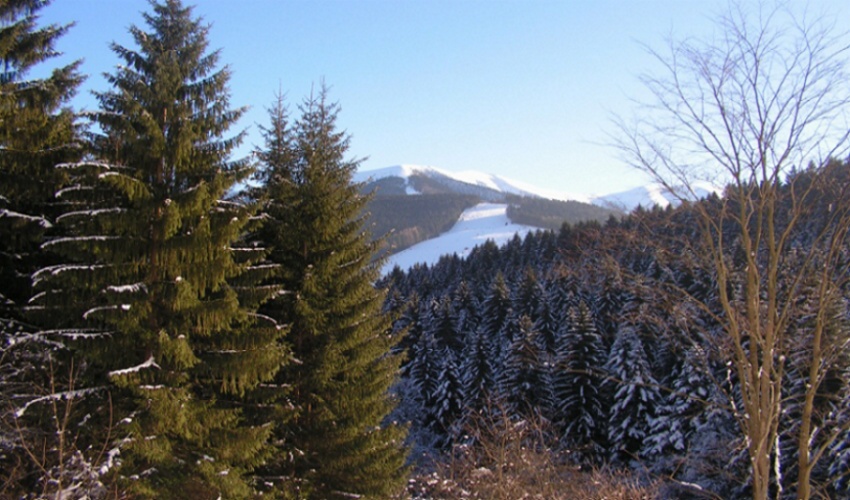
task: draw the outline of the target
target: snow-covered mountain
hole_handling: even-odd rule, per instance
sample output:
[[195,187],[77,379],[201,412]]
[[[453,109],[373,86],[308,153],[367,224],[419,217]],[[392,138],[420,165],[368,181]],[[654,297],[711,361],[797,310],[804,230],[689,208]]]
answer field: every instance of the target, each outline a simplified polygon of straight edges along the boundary
[[419,186],[424,185],[423,180],[427,180],[429,186],[439,185],[450,191],[463,194],[475,194],[492,201],[498,201],[506,194],[521,196],[536,197],[567,201],[578,201],[588,203],[592,202],[592,197],[583,194],[558,192],[536,187],[526,183],[491,174],[473,171],[452,172],[431,166],[405,165],[398,165],[379,169],[359,172],[354,175],[354,181],[367,183],[394,178],[401,179],[404,183],[406,194],[419,194],[423,192]]
[[[678,199],[659,184],[653,183],[618,192],[602,195],[595,195],[554,191],[500,176],[474,171],[452,172],[431,166],[399,165],[379,169],[359,172],[354,175],[355,182],[373,183],[383,180],[394,179],[403,185],[403,193],[411,195],[420,194],[426,189],[434,190],[436,185],[452,192],[464,194],[475,194],[486,200],[496,202],[503,201],[505,195],[512,195],[542,198],[565,201],[577,201],[629,212],[639,205],[646,208],[656,205],[663,207],[678,203]],[[702,198],[713,192],[720,192],[717,188],[707,183],[696,183],[696,198]]]
[[398,253],[391,255],[385,264],[383,270],[384,275],[392,270],[396,265],[405,270],[418,263],[425,263],[431,265],[437,262],[441,256],[455,253],[462,257],[466,257],[474,247],[492,239],[499,246],[506,243],[518,233],[521,237],[537,228],[512,223],[506,214],[507,205],[484,202],[468,209],[463,212],[454,226],[448,231],[434,238],[426,240]]
[[[592,203],[601,206],[616,208],[627,212],[632,210],[639,205],[645,208],[649,208],[656,205],[666,207],[671,204],[675,206],[679,203],[679,199],[660,184],[649,184],[624,191],[600,196],[593,198]],[[713,193],[720,193],[719,189],[706,182],[696,182],[694,186],[694,195],[687,198],[701,199]]]
[[[396,265],[406,269],[417,263],[434,264],[442,255],[455,253],[464,257],[476,246],[490,239],[501,246],[517,234],[523,235],[539,227],[557,228],[565,220],[589,220],[583,217],[602,221],[610,215],[631,211],[639,205],[647,208],[657,205],[664,207],[677,203],[677,199],[660,185],[652,184],[602,196],[555,192],[499,176],[474,171],[452,172],[429,166],[400,165],[355,173],[354,180],[365,185],[367,191],[375,191],[378,197],[389,201],[380,206],[370,205],[373,227],[379,221],[377,234],[394,233],[390,248],[404,249],[391,255],[384,268],[386,274]],[[457,212],[447,214],[445,210],[440,211],[441,229],[426,231],[424,220],[435,221],[439,215],[434,209],[440,196],[462,197],[467,208],[457,207]],[[718,190],[706,184],[699,186],[696,197],[700,198]],[[535,226],[513,223],[507,214],[509,204],[514,206],[513,218]],[[554,221],[555,225],[541,225],[544,220]],[[407,196],[414,196],[420,203],[413,208],[414,199]],[[445,230],[455,219],[460,214],[449,230]],[[435,195],[430,199],[418,195]]]

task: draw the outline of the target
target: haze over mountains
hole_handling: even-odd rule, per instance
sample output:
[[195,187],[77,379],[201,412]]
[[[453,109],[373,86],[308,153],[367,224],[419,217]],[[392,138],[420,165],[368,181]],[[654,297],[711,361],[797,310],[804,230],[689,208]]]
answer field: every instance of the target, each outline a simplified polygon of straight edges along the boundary
[[[369,207],[373,235],[388,235],[388,252],[390,256],[383,269],[387,272],[397,265],[404,270],[417,263],[434,264],[442,255],[455,253],[465,257],[473,247],[490,239],[500,246],[518,234],[522,236],[535,229],[557,229],[565,222],[573,224],[589,220],[604,221],[613,215],[618,216],[637,207],[666,206],[677,200],[661,186],[653,184],[636,187],[630,190],[602,195],[558,192],[499,176],[475,171],[453,172],[430,166],[399,165],[355,173],[354,181],[364,183],[364,191],[376,193]],[[711,185],[697,193],[701,198],[712,191]]]

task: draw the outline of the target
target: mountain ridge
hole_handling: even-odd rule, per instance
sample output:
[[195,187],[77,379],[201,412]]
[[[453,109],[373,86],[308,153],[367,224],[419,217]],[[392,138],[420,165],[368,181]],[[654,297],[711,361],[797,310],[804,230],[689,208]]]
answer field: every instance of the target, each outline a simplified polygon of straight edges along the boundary
[[[433,166],[406,164],[401,164],[377,169],[356,172],[353,181],[377,186],[386,185],[394,179],[398,180],[404,191],[392,193],[409,195],[426,194],[437,183],[454,192],[477,195],[489,201],[502,201],[509,195],[524,197],[534,197],[562,201],[574,201],[628,212],[639,206],[647,208],[657,205],[663,208],[671,204],[678,205],[678,199],[661,185],[657,183],[649,183],[625,190],[598,195],[556,191],[538,187],[524,182],[493,174],[472,170],[453,172]],[[706,182],[698,182],[694,184],[695,198],[701,198],[713,193],[720,193],[719,189]],[[424,185],[426,190],[419,189]]]

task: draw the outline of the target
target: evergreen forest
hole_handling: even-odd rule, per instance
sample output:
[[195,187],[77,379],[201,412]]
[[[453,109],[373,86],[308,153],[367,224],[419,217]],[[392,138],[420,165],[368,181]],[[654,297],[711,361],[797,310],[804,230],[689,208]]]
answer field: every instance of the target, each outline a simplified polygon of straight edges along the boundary
[[[70,105],[82,81],[79,62],[53,67],[57,42],[73,25],[40,25],[47,0],[0,0],[0,296],[0,497],[25,499],[458,498],[850,498],[850,161],[847,147],[817,148],[822,136],[792,136],[785,154],[777,137],[787,128],[825,133],[820,120],[842,126],[837,143],[846,144],[850,133],[838,110],[850,102],[825,98],[845,73],[834,65],[819,66],[817,39],[801,45],[810,69],[799,92],[732,113],[734,99],[719,104],[734,146],[709,155],[732,174],[723,191],[698,201],[683,195],[677,207],[638,209],[623,217],[597,211],[563,223],[569,203],[516,202],[511,216],[554,227],[514,238],[502,248],[488,241],[470,253],[380,275],[381,254],[392,226],[409,223],[410,212],[379,228],[369,225],[369,207],[385,207],[352,178],[361,163],[349,156],[350,136],[336,124],[341,110],[323,83],[292,106],[281,94],[270,95],[261,143],[249,158],[233,157],[245,137],[236,127],[246,108],[230,102],[230,71],[209,40],[211,26],[180,0],[151,0],[141,26],[131,26],[132,45],[111,45],[118,64],[96,96],[99,109],[82,115]],[[439,231],[477,197],[436,195],[438,207],[410,207],[440,214],[424,232]],[[666,149],[643,150],[645,135],[634,135],[619,143],[648,171]],[[775,126],[756,127],[744,119],[757,107],[764,118],[779,109]],[[723,84],[750,66],[729,64],[721,71]],[[425,236],[404,234],[394,244],[407,245]],[[669,105],[674,112],[706,108]]]
[[[697,207],[721,215],[722,199],[714,197],[673,209],[640,209],[620,219],[563,226],[559,231],[540,231],[513,239],[501,249],[490,243],[478,247],[465,259],[446,255],[435,266],[418,265],[405,272],[397,268],[383,280],[389,291],[386,310],[398,312],[394,330],[405,335],[399,345],[407,354],[402,370],[398,419],[410,421],[413,459],[429,462],[435,456],[462,461],[493,426],[533,426],[533,433],[501,431],[499,449],[503,454],[513,446],[545,449],[550,460],[583,469],[612,468],[629,472],[629,481],[662,482],[651,498],[752,498],[749,459],[737,419],[740,415],[740,383],[728,360],[729,345],[718,312],[720,300],[716,276],[709,263],[694,252],[691,242],[698,238]],[[847,275],[850,258],[850,240],[843,230],[836,292],[822,311],[805,301],[819,292],[817,282],[791,283],[794,271],[783,272],[781,287],[801,286],[800,303],[789,319],[789,353],[782,375],[783,403],[774,458],[779,475],[770,497],[796,498],[799,420],[803,409],[816,315],[824,314],[824,367],[814,399],[813,418],[818,429],[808,450],[822,450],[811,477],[823,498],[850,498],[847,448],[850,443],[850,349],[850,286]],[[790,190],[819,181],[811,200],[817,200],[792,236],[796,265],[804,265],[802,255],[825,242],[813,238],[833,221],[827,206],[847,203],[850,162],[834,160],[825,171],[806,170],[794,173],[783,188],[783,199],[790,200]],[[474,465],[492,467],[492,462],[478,456]],[[739,248],[732,247],[729,259],[741,259]],[[740,287],[742,276],[736,276],[729,288]],[[623,498],[645,498],[643,491]],[[823,265],[826,251],[818,250]]]

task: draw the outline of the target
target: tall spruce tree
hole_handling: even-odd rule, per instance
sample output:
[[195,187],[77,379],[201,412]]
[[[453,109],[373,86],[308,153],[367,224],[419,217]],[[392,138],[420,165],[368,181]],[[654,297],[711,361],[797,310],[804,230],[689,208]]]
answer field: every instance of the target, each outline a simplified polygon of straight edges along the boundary
[[140,497],[173,498],[244,498],[253,494],[245,475],[265,460],[269,426],[248,425],[241,416],[242,397],[275,374],[284,359],[275,323],[257,316],[255,308],[275,290],[252,286],[267,275],[269,268],[252,265],[265,256],[263,248],[239,248],[238,240],[251,223],[253,207],[228,197],[228,192],[251,172],[246,161],[231,162],[228,157],[242,136],[224,136],[243,111],[229,106],[228,90],[229,70],[217,68],[219,52],[208,52],[208,27],[178,0],[151,3],[152,12],[143,15],[149,29],[129,28],[138,49],[113,44],[112,49],[124,63],[108,80],[114,89],[97,94],[102,109],[93,115],[102,132],[94,138],[96,160],[68,165],[74,184],[57,193],[70,209],[59,218],[66,236],[48,241],[44,246],[66,257],[66,263],[42,269],[34,275],[37,286],[45,292],[39,298],[54,319],[54,327],[75,338],[79,364],[87,367],[83,378],[92,417],[87,422],[94,436],[107,430],[121,439],[110,444],[120,456],[120,477],[129,478],[124,487]]
[[430,419],[433,432],[438,438],[437,447],[447,447],[460,431],[459,422],[462,411],[462,383],[458,370],[457,355],[446,345],[439,346],[436,353],[438,357],[437,364],[436,388],[430,402],[428,404],[428,411],[432,414]]
[[659,387],[650,370],[643,343],[632,325],[624,324],[617,333],[617,337],[610,351],[606,368],[611,378],[609,379],[613,394],[608,421],[608,438],[611,461],[627,461],[636,456],[649,431],[649,427],[661,399]]
[[0,58],[4,66],[0,69],[0,232],[0,318],[16,322],[22,321],[22,308],[31,295],[29,276],[39,263],[39,248],[46,230],[52,227],[58,209],[54,201],[54,193],[63,181],[63,171],[55,166],[80,155],[74,114],[66,106],[82,79],[77,72],[78,62],[55,69],[49,77],[31,80],[27,79],[30,70],[57,55],[55,44],[70,26],[37,26],[38,13],[48,2],[30,0],[0,3]]
[[499,384],[505,410],[510,418],[522,419],[541,411],[543,404],[551,399],[548,394],[549,384],[546,375],[544,356],[539,347],[538,333],[531,319],[524,314],[518,317],[514,314],[510,314],[505,331],[511,331],[511,339],[505,354],[504,366]]
[[562,437],[562,445],[578,452],[584,457],[593,460],[600,458],[605,445],[608,403],[603,389],[604,371],[607,355],[602,339],[595,327],[595,322],[592,312],[583,299],[579,304],[568,311],[568,320],[559,333],[552,377],[553,407],[553,418],[563,432]]
[[367,200],[351,180],[358,163],[346,158],[350,137],[335,128],[339,107],[327,101],[327,87],[303,101],[300,118],[295,122],[291,161],[271,167],[265,187],[271,195],[267,213],[274,222],[264,240],[275,249],[270,258],[282,267],[280,283],[288,293],[279,297],[268,314],[290,326],[289,334],[293,355],[298,361],[280,371],[281,379],[292,385],[292,400],[300,411],[284,430],[283,439],[296,451],[290,469],[281,472],[300,479],[302,488],[322,499],[348,495],[387,496],[403,487],[405,474],[404,430],[396,425],[382,425],[394,404],[388,392],[397,375],[400,357],[389,353],[395,340],[390,336],[391,318],[382,312],[383,293],[372,286],[378,277],[378,268],[371,262],[377,245],[363,229],[362,211]]
[[0,484],[6,485],[5,494],[15,495],[15,487],[34,492],[49,479],[40,473],[66,458],[50,454],[37,464],[32,462],[23,447],[30,446],[35,449],[55,449],[56,429],[47,415],[32,411],[24,419],[17,417],[15,412],[42,393],[50,378],[60,370],[48,361],[57,344],[48,344],[53,340],[31,334],[37,329],[26,315],[27,304],[32,295],[30,274],[50,261],[50,255],[39,248],[47,233],[53,230],[58,209],[53,194],[64,182],[64,170],[55,168],[57,164],[74,160],[81,154],[75,115],[67,106],[81,80],[76,63],[56,68],[45,78],[28,79],[30,71],[48,62],[57,55],[56,44],[70,27],[56,25],[38,26],[38,14],[50,2],[34,0],[0,2],[0,172],[0,444]]
[[477,330],[470,333],[461,356],[460,369],[463,399],[461,428],[478,418],[477,414],[486,409],[488,404],[492,403],[491,398],[496,394],[496,389],[494,369],[490,354],[491,350],[490,343],[491,339],[481,330]]
[[462,280],[454,291],[451,300],[456,312],[456,329],[464,346],[476,331],[481,320],[479,313],[480,304],[472,289],[466,281]]
[[510,291],[502,273],[500,271],[492,281],[486,296],[481,305],[481,321],[478,327],[481,335],[488,339],[488,344],[490,348],[491,364],[493,371],[493,379],[498,380],[501,376],[501,372],[504,362],[504,357],[507,346],[510,341],[505,339],[502,334],[511,311]]

